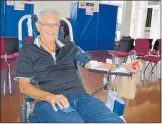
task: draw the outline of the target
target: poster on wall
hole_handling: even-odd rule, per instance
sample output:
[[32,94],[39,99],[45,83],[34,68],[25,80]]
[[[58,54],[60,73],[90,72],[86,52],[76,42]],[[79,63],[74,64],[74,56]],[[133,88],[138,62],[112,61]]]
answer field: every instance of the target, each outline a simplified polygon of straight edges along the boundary
[[25,0],[25,3],[30,4],[32,4],[32,0]]
[[14,5],[14,0],[7,0],[7,5],[15,6]]
[[94,9],[94,3],[92,2],[86,2],[86,15],[93,15]]
[[97,1],[95,1],[94,6],[94,12],[99,12],[99,2]]
[[25,2],[26,1],[17,1],[15,0],[14,5],[14,10],[24,10]]
[[79,8],[84,9],[86,8],[86,2],[80,1],[79,2]]

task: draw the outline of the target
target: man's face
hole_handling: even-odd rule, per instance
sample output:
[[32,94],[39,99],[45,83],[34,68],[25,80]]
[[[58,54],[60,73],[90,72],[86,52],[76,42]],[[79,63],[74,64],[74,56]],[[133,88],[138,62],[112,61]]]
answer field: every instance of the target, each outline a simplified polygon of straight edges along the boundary
[[46,42],[46,41],[49,42],[55,42],[56,39],[58,34],[59,29],[59,25],[60,23],[58,18],[57,15],[51,13],[47,13],[43,15],[41,19],[42,20],[39,20],[37,24],[37,28],[40,33],[40,37]]

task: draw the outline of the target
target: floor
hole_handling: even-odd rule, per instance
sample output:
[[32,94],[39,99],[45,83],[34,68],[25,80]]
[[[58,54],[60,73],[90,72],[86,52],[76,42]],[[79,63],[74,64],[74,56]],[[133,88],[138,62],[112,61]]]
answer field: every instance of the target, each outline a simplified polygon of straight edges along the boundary
[[[158,80],[156,81],[146,82],[141,85],[142,82],[138,82],[136,96],[133,100],[126,100],[126,106],[124,112],[124,117],[127,123],[128,122],[160,122],[160,110],[161,106],[160,87],[160,81]],[[12,64],[11,68],[12,74],[12,95],[10,95],[7,91],[7,95],[3,95],[3,93],[2,88],[1,88],[1,122],[19,122],[19,113],[20,95],[17,83],[13,80],[15,69],[15,60],[11,62]],[[83,68],[79,67],[80,72],[82,80],[83,80],[83,85],[87,91],[87,92],[91,93],[95,90],[100,86],[102,85],[102,80],[104,76],[103,74],[96,73],[87,71]],[[96,59],[99,61],[105,62],[106,58],[111,58],[107,53],[107,52],[102,51],[100,52],[93,52],[92,54],[94,59]],[[95,95],[95,97],[96,97],[103,101],[105,101],[107,93],[107,91],[102,91]],[[3,82],[3,81],[6,77],[6,69],[5,69],[1,71],[1,86],[2,87]]]

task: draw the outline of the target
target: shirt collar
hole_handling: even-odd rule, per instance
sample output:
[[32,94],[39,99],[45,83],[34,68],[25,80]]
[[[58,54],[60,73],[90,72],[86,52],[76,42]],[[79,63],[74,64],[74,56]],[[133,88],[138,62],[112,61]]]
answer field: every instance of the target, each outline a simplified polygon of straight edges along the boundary
[[[61,48],[65,46],[65,44],[60,41],[61,40],[56,39],[56,50]],[[39,36],[34,40],[34,44],[38,47],[39,47],[40,49],[41,45],[39,41],[39,37],[41,36]]]

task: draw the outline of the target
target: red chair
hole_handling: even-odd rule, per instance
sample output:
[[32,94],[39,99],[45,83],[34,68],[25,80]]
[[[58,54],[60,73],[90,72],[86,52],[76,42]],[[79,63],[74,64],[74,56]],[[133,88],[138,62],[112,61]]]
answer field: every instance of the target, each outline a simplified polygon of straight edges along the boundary
[[[5,50],[4,39],[0,39],[1,49],[1,56],[5,54]],[[1,59],[1,61],[0,59],[1,64],[0,68],[1,66],[1,70],[7,67],[7,64],[4,59]],[[2,44],[2,42],[3,42],[3,43]]]
[[[135,45],[134,50],[130,51],[132,54],[132,55],[136,57],[136,59],[141,59],[142,61],[142,59],[145,55],[149,55],[150,49],[150,43],[148,39],[140,38],[136,39],[135,40]],[[141,74],[142,75],[140,75],[142,80],[144,80],[144,73],[142,69]]]
[[150,44],[148,40],[149,39],[135,39],[135,45],[133,53],[138,57],[140,58],[144,57],[144,56],[149,54],[150,48]]
[[[8,65],[8,78],[9,91],[10,95],[12,92],[11,77],[10,62],[12,60],[16,59],[18,56],[18,52],[8,55],[6,52],[6,47],[5,38],[1,37],[0,37],[1,51],[1,61],[2,63],[0,64],[5,65],[6,63],[7,66],[4,67],[7,67]],[[5,64],[4,63],[5,61]]]
[[[147,61],[149,62],[146,67],[144,71],[144,77],[145,77],[145,73],[150,63],[153,63],[154,64],[150,72],[151,76],[150,77],[152,76],[154,67],[156,66],[161,59],[161,40],[157,40],[159,41],[159,48],[158,46],[159,50],[159,56],[148,55],[143,57],[142,56],[142,60]],[[145,79],[146,79],[147,78],[145,78]]]
[[[134,39],[130,38],[122,38],[119,43],[118,46],[116,46],[115,50],[108,50],[108,53],[112,55],[112,60],[114,65],[115,63],[115,57],[123,57],[124,58],[123,63],[125,63],[126,62],[129,55],[131,55],[130,50],[132,50],[134,46],[133,45]],[[131,59],[132,61],[132,58]]]
[[159,39],[155,41],[153,48],[153,49],[149,52],[153,55],[159,56],[160,55],[159,52],[159,47],[158,49],[159,45],[159,40],[161,43],[161,40]]
[[[3,91],[3,95],[7,94],[6,93],[6,91],[7,81],[5,80],[2,81],[2,78],[1,79],[1,91]],[[4,68],[7,68],[8,66],[5,60],[4,59],[0,59],[1,64],[0,62],[1,65],[0,66],[1,72],[1,78],[2,77],[2,73],[4,72],[2,72]],[[1,38],[0,40],[1,48],[0,52],[1,50],[1,55],[4,55],[5,53],[5,48],[4,44],[1,43]]]
[[131,55],[131,53],[129,52],[123,52],[116,50],[108,50],[108,53],[112,55],[112,61],[114,65],[115,63],[115,57],[123,57],[124,58],[123,63],[125,63],[126,62],[129,55]]

